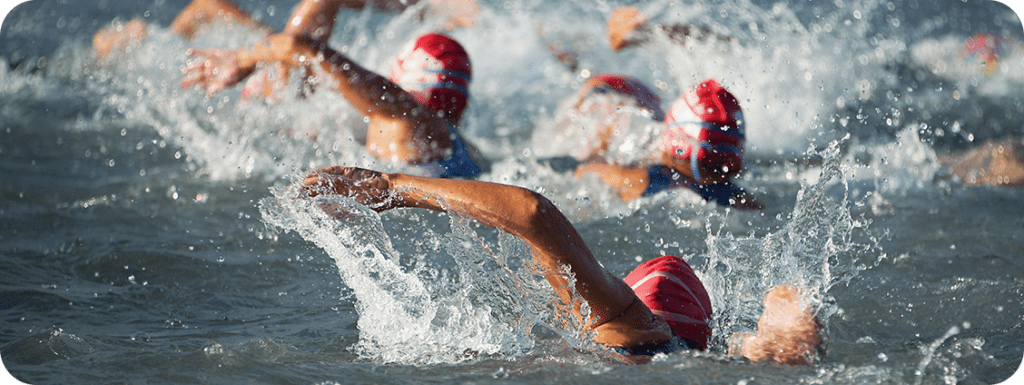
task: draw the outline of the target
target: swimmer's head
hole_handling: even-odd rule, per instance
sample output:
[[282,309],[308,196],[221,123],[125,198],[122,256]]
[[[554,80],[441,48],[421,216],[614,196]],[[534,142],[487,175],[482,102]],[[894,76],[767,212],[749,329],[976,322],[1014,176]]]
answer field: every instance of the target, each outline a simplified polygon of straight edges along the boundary
[[633,289],[639,299],[655,314],[665,319],[675,335],[696,343],[700,349],[706,349],[708,340],[712,333],[709,323],[712,313],[712,304],[705,288],[690,266],[682,259],[672,256],[664,256],[644,263],[636,267],[623,281]]
[[404,47],[398,55],[390,73],[389,79],[411,94],[418,101],[436,112],[443,113],[446,118],[453,122],[459,121],[468,102],[468,88],[472,73],[470,61],[467,53],[459,43],[444,35],[436,33],[427,33],[417,38]]
[[731,177],[739,173],[743,165],[743,150],[745,137],[742,111],[736,98],[713,79],[709,79],[695,85],[672,105],[666,116],[666,126],[660,138],[661,149],[672,158],[688,162],[694,177],[699,183],[704,179],[718,179]]
[[612,74],[598,74],[591,77],[584,85],[581,89],[579,99],[581,103],[589,95],[614,92],[631,97],[636,101],[637,106],[645,109],[651,113],[652,119],[662,121],[665,115],[660,105],[661,101],[660,97],[638,79]]

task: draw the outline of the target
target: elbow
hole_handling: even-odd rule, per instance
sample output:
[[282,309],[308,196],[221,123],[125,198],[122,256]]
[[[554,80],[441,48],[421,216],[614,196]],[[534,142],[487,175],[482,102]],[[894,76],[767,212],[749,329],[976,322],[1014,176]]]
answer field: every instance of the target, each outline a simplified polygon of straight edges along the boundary
[[564,224],[568,222],[558,208],[550,200],[539,193],[526,189],[519,189],[519,196],[515,198],[520,202],[515,206],[520,210],[518,216],[523,219],[521,221],[524,232],[537,232],[550,233],[557,230],[560,224]]

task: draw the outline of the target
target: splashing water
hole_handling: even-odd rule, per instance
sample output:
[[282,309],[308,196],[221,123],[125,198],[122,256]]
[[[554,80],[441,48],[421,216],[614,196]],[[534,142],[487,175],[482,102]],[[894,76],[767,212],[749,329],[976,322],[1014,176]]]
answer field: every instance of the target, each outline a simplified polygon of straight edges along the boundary
[[[355,297],[359,319],[360,343],[352,349],[362,357],[387,362],[424,364],[461,361],[477,355],[494,356],[514,359],[530,351],[536,344],[532,329],[540,324],[578,346],[592,346],[571,314],[562,314],[551,301],[556,297],[520,239],[500,232],[495,245],[481,238],[470,227],[470,220],[457,216],[450,218],[451,232],[438,235],[427,229],[425,239],[416,239],[422,254],[414,260],[403,257],[394,247],[380,216],[368,208],[346,198],[322,196],[311,199],[295,199],[295,193],[280,188],[276,197],[261,201],[261,211],[267,224],[299,233],[302,237],[323,249],[332,257],[342,278]],[[443,268],[448,258],[454,266]]]
[[[830,287],[852,280],[863,267],[855,266],[856,254],[868,250],[867,246],[854,243],[852,235],[856,230],[866,230],[868,221],[854,219],[849,212],[846,178],[838,141],[834,141],[823,153],[817,155],[813,149],[808,151],[809,156],[820,155],[824,160],[817,182],[807,181],[797,194],[797,201],[788,221],[780,231],[761,237],[737,237],[726,234],[714,234],[709,227],[707,261],[706,268],[701,273],[716,312],[715,318],[716,342],[722,347],[733,330],[753,330],[762,309],[761,294],[779,284],[794,284],[805,289],[813,300],[819,318],[826,320],[837,311],[827,293]],[[837,201],[832,188],[841,185],[842,197]]]

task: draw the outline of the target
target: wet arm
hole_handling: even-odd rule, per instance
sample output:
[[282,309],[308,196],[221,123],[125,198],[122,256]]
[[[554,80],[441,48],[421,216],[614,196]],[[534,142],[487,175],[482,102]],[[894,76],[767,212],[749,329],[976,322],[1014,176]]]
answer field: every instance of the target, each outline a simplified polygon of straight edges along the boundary
[[612,187],[620,196],[625,201],[631,201],[640,197],[647,188],[650,183],[646,167],[628,167],[600,162],[593,162],[591,163],[585,163],[576,169],[576,173],[577,177],[582,177],[587,174],[596,174],[604,182]]
[[336,83],[336,88],[356,110],[373,118],[405,120],[420,122],[430,122],[443,125],[447,123],[416,102],[406,91],[386,78],[360,66],[345,56],[331,49],[324,43],[304,35],[277,34],[249,50],[240,51],[237,58],[240,67],[247,68],[262,62],[279,62],[288,67],[317,66]]
[[211,22],[233,22],[253,28],[269,32],[269,28],[253,18],[246,12],[230,1],[226,0],[193,0],[187,7],[180,12],[170,26],[171,31],[187,39],[192,39],[198,26]]
[[568,267],[576,279],[574,288],[587,302],[591,308],[591,319],[584,320],[576,303],[571,310],[585,325],[588,330],[595,330],[600,335],[594,340],[614,346],[628,346],[668,337],[667,332],[658,329],[649,310],[641,304],[630,288],[621,280],[607,273],[598,263],[572,224],[550,201],[533,191],[513,186],[485,182],[428,178],[397,174],[383,174],[359,169],[332,167],[313,172],[303,183],[311,193],[324,192],[351,197],[380,211],[401,207],[420,208],[465,215],[484,224],[510,233],[522,239],[530,246],[535,259],[546,271],[545,277],[561,298],[563,306],[572,302],[572,289],[561,269]]
[[[636,297],[621,280],[611,276],[599,265],[578,233],[565,216],[548,200],[536,192],[517,187],[486,182],[424,178],[392,173],[391,178],[394,191],[402,191],[401,200],[402,207],[416,207],[439,211],[452,211],[472,218],[486,225],[506,231],[524,240],[530,246],[536,261],[546,270],[546,278],[559,295],[564,303],[571,303],[571,291],[561,269],[567,266],[576,278],[575,289],[590,305],[596,318],[588,328],[595,327],[623,313]],[[579,316],[579,308],[574,308],[573,313]]]

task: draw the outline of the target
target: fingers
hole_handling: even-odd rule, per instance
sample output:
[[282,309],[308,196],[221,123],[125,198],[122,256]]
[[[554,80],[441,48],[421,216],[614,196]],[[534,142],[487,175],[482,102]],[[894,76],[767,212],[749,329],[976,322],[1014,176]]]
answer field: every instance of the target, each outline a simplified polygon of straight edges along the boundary
[[230,51],[220,50],[222,49],[200,50],[189,49],[186,54],[191,57],[195,57],[196,59],[188,61],[183,71],[185,75],[181,82],[182,88],[187,88],[198,85],[206,91],[206,96],[211,97],[215,93],[227,87],[226,80],[220,78],[218,72],[226,70],[220,68],[222,63],[230,56]]
[[188,88],[198,84],[205,86],[209,79],[207,69],[209,61],[205,58],[209,53],[206,51],[199,51],[190,49],[185,53],[191,57],[201,57],[198,59],[190,60],[186,62],[186,66],[182,71],[184,74],[181,84],[182,88]]
[[332,166],[316,170],[308,173],[298,186],[301,190],[301,194],[305,197],[313,197],[324,194],[337,195],[351,198],[365,205],[378,212],[387,210],[395,206],[396,202],[391,195],[390,179],[386,175],[375,171],[351,167]]

